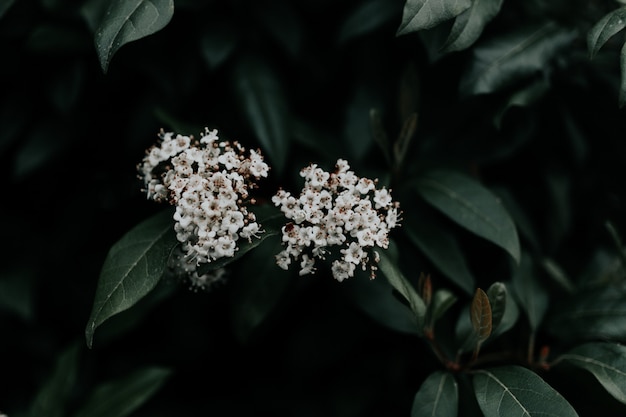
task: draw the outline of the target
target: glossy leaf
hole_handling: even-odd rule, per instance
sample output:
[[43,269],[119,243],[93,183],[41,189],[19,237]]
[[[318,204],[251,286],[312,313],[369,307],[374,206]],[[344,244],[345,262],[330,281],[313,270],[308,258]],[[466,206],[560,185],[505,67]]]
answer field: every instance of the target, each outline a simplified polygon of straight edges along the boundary
[[520,306],[526,314],[532,330],[536,331],[542,322],[548,307],[548,294],[538,280],[537,275],[537,271],[534,266],[534,264],[529,256],[523,255],[521,265],[515,269],[512,279],[512,283],[516,298],[519,302]]
[[576,33],[571,30],[563,28],[553,23],[548,23],[538,27],[521,28],[514,32],[500,36],[481,43],[473,48],[473,59],[468,70],[462,77],[460,86],[461,94],[465,96],[493,93],[545,70],[549,67],[548,63],[558,51],[566,46],[576,37]]
[[77,343],[73,343],[59,355],[54,368],[51,374],[43,384],[30,406],[30,416],[63,417],[67,415],[67,407],[76,383],[79,366],[80,345]]
[[487,294],[482,289],[477,288],[470,307],[470,314],[472,326],[477,338],[477,343],[481,343],[491,335],[492,327],[492,316],[490,303]]
[[626,346],[620,344],[596,342],[581,345],[560,356],[558,360],[559,362],[563,361],[591,372],[604,388],[615,398],[619,401],[626,404]]
[[95,329],[109,318],[131,307],[152,290],[160,280],[166,268],[169,255],[177,243],[173,226],[172,211],[164,210],[134,227],[111,247],[102,267],[97,287],[93,306],[85,332],[87,344],[91,348]]
[[448,38],[443,48],[446,52],[459,51],[467,48],[473,44],[481,35],[485,26],[499,13],[502,4],[502,0],[474,0],[469,8],[456,17]]
[[426,312],[426,306],[424,302],[410,282],[405,278],[395,263],[394,264],[385,252],[380,252],[380,261],[378,265],[380,270],[385,276],[394,289],[395,289],[407,300],[410,307],[416,318],[419,332],[421,335]]
[[417,191],[428,202],[461,226],[501,247],[509,253],[517,263],[520,259],[520,249],[518,236],[514,223],[498,198],[490,191],[474,179],[466,175],[451,171],[434,171],[428,173],[417,180]]
[[486,293],[488,298],[491,309],[492,327],[492,331],[496,330],[500,324],[504,316],[507,306],[506,302],[507,300],[507,293],[505,284],[500,282],[494,282],[488,289]]
[[149,367],[137,370],[130,374],[114,381],[108,382],[96,387],[94,391],[80,410],[73,417],[124,417],[129,415],[146,402],[160,389],[170,376],[171,371],[165,368],[157,367]]
[[589,31],[587,35],[587,44],[590,57],[593,58],[606,43],[609,39],[626,27],[626,7],[620,7],[608,13],[593,26]]
[[426,416],[433,417],[456,417],[458,412],[458,385],[453,375],[447,372],[437,371],[428,376],[424,381],[420,387],[414,398],[411,411],[411,417],[422,417]]
[[244,113],[262,147],[262,151],[267,155],[271,163],[271,167],[280,175],[285,165],[289,147],[288,124],[288,110],[286,97],[278,77],[265,61],[260,58],[246,57],[236,64],[234,75],[236,91]]
[[525,368],[518,366],[504,366],[502,367],[485,369],[474,371],[472,380],[476,399],[485,417],[536,416],[542,416],[547,415],[563,417],[574,417],[578,415],[569,403],[562,396],[535,373]]
[[170,21],[174,12],[174,0],[113,0],[110,5],[95,35],[95,41],[98,55],[102,69],[106,73],[111,60],[115,53],[125,44],[148,36],[164,28]]
[[471,6],[471,0],[407,0],[404,6],[401,23],[397,31],[397,35],[404,35],[409,33],[431,28],[460,14]]

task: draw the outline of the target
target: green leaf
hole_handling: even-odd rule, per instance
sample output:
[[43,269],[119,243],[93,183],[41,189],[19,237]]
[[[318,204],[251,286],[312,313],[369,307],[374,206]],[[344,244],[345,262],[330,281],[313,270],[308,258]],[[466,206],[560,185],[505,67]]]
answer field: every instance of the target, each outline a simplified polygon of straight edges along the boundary
[[385,0],[367,0],[360,3],[344,22],[339,30],[338,43],[342,44],[352,39],[366,34],[375,30],[394,18],[399,11],[397,2],[392,2]]
[[536,416],[546,416],[573,417],[578,415],[572,407],[562,396],[535,373],[525,368],[518,366],[505,366],[501,367],[474,371],[472,380],[477,401],[485,417]]
[[80,351],[78,343],[73,343],[61,353],[56,362],[53,372],[46,380],[34,399],[30,407],[29,414],[32,417],[44,416],[49,417],[65,417],[67,405],[76,383]]
[[2,18],[7,11],[15,2],[15,0],[5,0],[1,2],[0,3],[0,18]]
[[625,42],[621,49],[620,54],[620,70],[621,80],[619,94],[619,108],[623,107],[626,103],[626,44]]
[[110,5],[95,35],[95,42],[98,55],[103,72],[106,73],[113,55],[125,44],[148,36],[164,28],[170,21],[174,12],[174,0],[113,0]]
[[208,67],[212,70],[218,67],[231,56],[239,40],[238,33],[229,25],[211,25],[201,38],[201,48],[202,56]]
[[519,241],[515,225],[501,202],[494,194],[471,177],[455,172],[442,170],[428,173],[417,180],[417,191],[426,201],[445,214],[461,226],[477,235],[486,239],[506,250],[517,263],[520,259],[520,250]]
[[159,367],[148,367],[137,370],[126,376],[110,382],[105,383],[97,387],[80,410],[73,417],[124,417],[129,415],[153,396],[162,386],[170,376],[171,371],[167,369]]
[[407,300],[411,309],[415,316],[419,334],[423,334],[423,327],[426,311],[426,305],[415,289],[398,268],[396,263],[392,262],[386,253],[381,251],[380,253],[379,251],[380,259],[378,266],[380,270],[384,274],[391,285],[395,289]]
[[553,23],[548,23],[538,27],[523,27],[513,32],[495,37],[476,46],[473,50],[473,58],[468,70],[462,77],[460,83],[460,91],[463,96],[492,93],[524,80],[549,68],[549,62],[559,50],[565,47],[577,36],[573,30],[563,28]]
[[492,332],[496,330],[500,324],[504,316],[507,307],[506,303],[507,297],[507,293],[505,284],[500,282],[494,282],[488,289],[486,293],[488,298],[491,309],[492,321]]
[[555,309],[556,313],[547,321],[547,327],[552,335],[563,341],[571,341],[597,339],[603,339],[619,341],[626,341],[626,288],[609,285],[605,285],[600,288],[586,289],[564,300]]
[[450,291],[444,288],[436,290],[431,303],[428,308],[430,316],[429,322],[434,324],[438,319],[442,317],[445,312],[457,301],[457,297]]
[[398,36],[407,34],[425,29],[431,28],[462,13],[471,6],[472,0],[407,0],[404,6],[401,23],[396,34]]
[[289,145],[288,126],[288,111],[286,97],[278,78],[266,62],[259,58],[245,56],[236,66],[234,75],[237,95],[247,118],[263,148],[263,152],[267,154],[272,164],[272,168],[280,175],[284,168],[286,161]]
[[414,398],[411,411],[411,417],[421,417],[425,416],[438,417],[456,417],[458,412],[458,385],[453,375],[447,372],[437,371],[428,376],[424,381],[420,387]]
[[421,212],[414,216],[413,211],[404,215],[405,219],[403,229],[406,234],[409,238],[429,259],[439,271],[462,289],[469,295],[473,293],[475,286],[475,279],[471,272],[461,249],[453,234],[448,232],[443,225],[439,224],[432,218],[425,213]]
[[109,318],[131,307],[153,289],[161,278],[166,268],[169,255],[178,242],[175,235],[171,210],[164,210],[134,227],[112,246],[109,251],[102,267],[97,287],[93,306],[85,332],[87,344],[91,348],[95,329]]
[[470,307],[470,316],[473,330],[477,337],[477,343],[479,344],[486,340],[491,335],[492,327],[492,316],[490,303],[487,294],[482,289],[477,288]]
[[606,43],[609,39],[626,27],[626,7],[620,7],[608,13],[593,26],[589,31],[587,35],[587,44],[590,58],[594,58],[598,52]]
[[467,48],[473,44],[481,35],[485,26],[499,13],[503,0],[474,0],[469,8],[456,17],[448,38],[443,48],[445,52],[459,51]]
[[512,283],[515,296],[528,318],[532,330],[536,331],[542,322],[548,307],[548,294],[538,280],[537,273],[532,260],[527,254],[523,255],[521,264],[514,272],[512,278]]
[[612,343],[595,342],[581,345],[560,356],[557,360],[559,362],[563,361],[591,372],[604,388],[615,398],[619,401],[626,404],[626,346]]
[[277,267],[275,256],[281,249],[281,237],[274,234],[255,250],[250,253],[237,271],[237,276],[231,280],[231,303],[232,310],[231,319],[235,335],[243,342],[247,341],[253,332],[266,318],[270,314],[285,292],[289,284],[293,282],[291,274]]

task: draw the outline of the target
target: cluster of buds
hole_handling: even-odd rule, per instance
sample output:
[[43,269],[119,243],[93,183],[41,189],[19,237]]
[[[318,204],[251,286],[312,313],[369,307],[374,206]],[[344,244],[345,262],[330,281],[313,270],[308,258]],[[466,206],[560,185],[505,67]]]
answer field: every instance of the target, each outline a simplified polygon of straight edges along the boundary
[[[249,193],[260,179],[268,175],[269,167],[264,161],[260,151],[250,150],[247,155],[245,148],[235,141],[220,141],[217,130],[206,129],[198,141],[194,137],[160,131],[159,142],[147,150],[142,162],[138,166],[140,177],[144,181],[147,197],[158,202],[167,202],[175,206],[175,230],[182,254],[177,263],[187,266],[183,268],[192,279],[195,269],[199,264],[211,262],[223,257],[233,257],[237,248],[237,241],[241,238],[249,240],[263,232],[253,213],[246,207],[254,202]],[[202,284],[202,276],[195,280]]]
[[[287,191],[281,189],[272,197],[272,201],[290,221],[282,229],[282,238],[285,248],[276,257],[278,266],[286,270],[293,261],[299,262],[299,275],[314,273],[316,259],[325,259],[327,254],[333,255],[331,270],[334,278],[340,282],[354,275],[355,269],[359,266],[364,270],[370,269],[370,278],[375,278],[378,257],[374,247],[387,248],[389,244],[389,231],[399,225],[399,204],[393,201],[389,190],[385,188],[376,189],[377,181],[358,177],[350,168],[346,160],[338,159],[334,172],[327,172],[313,163],[301,170],[300,174],[306,182],[299,196],[294,196]],[[328,249],[334,246],[339,247],[338,252]]]

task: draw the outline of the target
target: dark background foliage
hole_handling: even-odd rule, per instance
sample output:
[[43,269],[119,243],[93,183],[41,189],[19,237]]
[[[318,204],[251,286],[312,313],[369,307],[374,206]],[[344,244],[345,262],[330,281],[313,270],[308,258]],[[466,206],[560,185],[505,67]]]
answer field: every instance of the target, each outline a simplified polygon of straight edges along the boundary
[[[136,416],[209,415],[310,416],[409,416],[412,399],[424,378],[440,365],[423,342],[413,335],[394,332],[371,319],[346,294],[354,283],[337,283],[327,274],[295,278],[276,270],[275,277],[285,294],[259,327],[242,334],[236,323],[239,288],[257,273],[245,262],[233,268],[229,281],[207,293],[195,293],[174,282],[165,282],[136,308],[105,324],[89,350],[83,337],[101,266],[109,248],[130,228],[161,208],[144,198],[135,168],[161,128],[196,135],[205,127],[218,128],[223,137],[263,149],[274,169],[259,200],[268,199],[278,186],[298,189],[298,169],[312,161],[329,168],[339,156],[349,159],[359,174],[388,179],[389,168],[371,134],[369,110],[378,108],[388,137],[396,137],[409,111],[417,111],[419,123],[402,176],[411,175],[431,167],[448,166],[466,169],[494,190],[506,189],[520,205],[530,226],[519,230],[525,250],[557,261],[575,280],[600,250],[615,251],[604,222],[611,221],[617,230],[626,231],[623,168],[626,155],[624,115],[616,103],[619,85],[618,50],[611,43],[592,61],[580,35],[541,69],[485,95],[463,95],[460,86],[472,58],[472,49],[444,55],[438,52],[447,26],[396,37],[404,1],[177,1],[173,19],[162,31],[120,48],[104,74],[93,41],[99,10],[98,1],[14,1],[0,18],[0,165],[4,179],[1,229],[4,242],[0,278],[0,410],[10,415],[26,411],[63,351],[74,344],[81,346],[78,382],[68,405],[71,412],[97,384],[150,364],[171,368],[174,372],[160,391],[136,412]],[[505,1],[497,19],[487,27],[482,39],[496,38],[509,29],[553,18],[582,34],[613,7],[605,2],[510,1]],[[249,78],[271,91],[264,97],[277,111],[280,141],[273,152],[266,152],[238,92]],[[457,237],[482,288],[510,273],[508,261],[499,249],[458,229]],[[625,409],[601,389],[581,401],[576,387],[549,375],[583,416],[601,405],[609,415]],[[400,260],[414,276],[437,269],[418,251]],[[512,94],[534,84],[543,92],[536,100],[508,107]],[[409,199],[402,201],[404,211],[429,209]],[[500,129],[492,120],[502,114]],[[435,285],[444,286],[444,278],[435,278]],[[544,276],[546,286],[557,285]]]

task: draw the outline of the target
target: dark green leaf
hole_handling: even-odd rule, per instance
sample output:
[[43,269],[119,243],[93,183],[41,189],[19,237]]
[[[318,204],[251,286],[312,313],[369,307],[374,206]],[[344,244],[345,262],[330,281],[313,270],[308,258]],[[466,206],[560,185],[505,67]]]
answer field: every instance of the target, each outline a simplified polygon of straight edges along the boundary
[[392,286],[395,289],[407,300],[411,309],[415,316],[419,334],[421,334],[423,330],[423,326],[426,312],[426,305],[409,281],[403,276],[396,263],[395,263],[390,260],[385,252],[380,252],[380,261],[378,265],[380,269]]
[[244,57],[237,65],[234,73],[237,93],[243,110],[259,141],[263,148],[262,150],[269,158],[273,169],[280,175],[285,165],[289,147],[288,124],[289,117],[286,97],[278,77],[264,60],[258,58]]
[[467,293],[471,295],[473,293],[475,285],[475,279],[470,270],[463,253],[454,236],[430,218],[417,218],[408,213],[406,213],[403,229],[409,238],[430,260],[443,274]]
[[500,130],[502,127],[504,117],[512,108],[528,108],[545,95],[549,90],[549,82],[545,79],[539,79],[529,85],[525,85],[520,89],[513,92],[511,94],[501,108],[494,117],[494,125]]
[[388,165],[391,166],[392,163],[390,155],[390,150],[391,148],[389,139],[382,122],[380,111],[373,107],[370,111],[370,124],[373,140],[379,145],[380,149],[383,154]]
[[620,7],[608,13],[590,29],[587,35],[587,44],[590,57],[593,59],[598,52],[606,43],[609,39],[626,27],[626,7]]
[[544,258],[541,263],[542,266],[545,271],[553,280],[556,283],[562,288],[568,292],[572,294],[575,290],[575,286],[571,279],[569,278],[567,274],[556,261],[550,258]]
[[361,36],[378,28],[394,18],[399,11],[398,5],[401,3],[385,0],[367,0],[360,3],[342,25],[339,30],[338,41],[341,44],[356,37]]
[[520,247],[517,233],[514,223],[498,198],[490,191],[472,178],[463,174],[450,171],[433,171],[417,179],[417,190],[424,199],[456,222],[461,226],[503,248],[511,255],[517,263],[520,259]]
[[450,34],[443,48],[446,52],[457,51],[465,49],[472,45],[481,35],[485,26],[499,13],[502,4],[502,0],[474,0],[470,8],[457,16],[451,29]]
[[170,375],[171,371],[167,369],[158,367],[150,367],[137,370],[130,374],[122,378],[101,385],[97,387],[80,410],[73,417],[124,417],[129,415],[153,396],[162,386]]
[[50,417],[63,417],[67,415],[66,411],[71,394],[75,387],[79,365],[80,343],[72,343],[69,347],[62,352],[58,358],[53,371],[42,386],[31,404],[30,408],[29,417],[36,417],[43,416]]
[[503,315],[497,328],[494,328],[494,332],[492,337],[499,335],[509,330],[516,324],[519,317],[519,309],[517,304],[511,293],[507,288],[511,286],[508,284],[504,286],[507,287],[506,296],[505,306],[505,310]]
[[603,339],[621,341],[626,341],[626,288],[609,285],[605,285],[599,288],[583,290],[559,304],[555,314],[548,320],[548,328],[554,336],[564,341]]
[[471,0],[407,0],[404,6],[401,24],[397,31],[397,35],[404,35],[409,33],[431,28],[460,14],[471,6]]
[[96,48],[102,69],[106,73],[110,62],[114,54],[125,44],[148,36],[164,28],[170,21],[174,12],[174,0],[113,0],[108,8],[95,35]]
[[563,361],[584,369],[592,373],[604,388],[615,398],[622,403],[626,403],[626,346],[617,344],[597,342],[584,344],[573,349],[559,357],[558,362]]
[[0,18],[2,18],[7,11],[15,2],[15,0],[5,0],[1,2],[0,3]]
[[621,80],[619,94],[619,106],[622,107],[626,104],[626,44],[625,42],[621,49],[620,54],[620,70]]
[[545,416],[574,417],[578,415],[569,403],[562,396],[535,373],[525,368],[518,366],[504,366],[500,367],[474,371],[473,378],[474,392],[479,405],[485,417],[538,416]]
[[528,255],[524,254],[520,266],[513,272],[512,282],[515,295],[521,307],[525,312],[527,316],[532,330],[536,331],[542,322],[548,307],[548,295],[545,289],[540,283],[537,277],[537,273],[532,260]]
[[514,32],[493,38],[478,45],[474,49],[473,59],[468,71],[463,75],[460,86],[461,94],[465,96],[492,93],[528,78],[528,77],[546,70],[549,66],[548,64],[558,51],[566,46],[576,37],[576,33],[571,30],[562,28],[552,22],[538,27],[522,28]]
[[477,337],[477,343],[481,343],[491,335],[492,327],[492,316],[490,303],[487,294],[482,289],[477,288],[470,307],[470,314],[473,330]]
[[272,235],[247,256],[242,264],[241,268],[236,269],[238,275],[231,280],[232,311],[231,318],[235,335],[242,341],[246,341],[252,333],[265,319],[272,311],[291,282],[293,277],[288,272],[281,269],[276,265],[275,255],[281,250],[281,241],[280,236]]
[[172,213],[169,209],[164,211],[144,221],[133,228],[111,247],[103,265],[97,287],[93,306],[85,332],[87,345],[91,347],[95,330],[99,325],[112,316],[131,307],[153,289],[161,278],[166,268],[169,255],[177,243],[173,225]]
[[507,297],[506,285],[500,282],[494,282],[488,289],[486,293],[491,307],[492,323],[492,329],[495,333],[495,331],[499,326],[504,315],[507,307],[506,303]]
[[427,322],[431,324],[435,324],[439,318],[441,318],[450,307],[457,301],[457,297],[450,291],[446,289],[442,288],[435,291],[432,301],[429,305],[427,311]]
[[37,273],[33,265],[23,265],[10,270],[3,270],[0,274],[0,311],[14,313],[24,320],[29,320],[33,318],[34,310],[33,312],[35,289],[34,284]]
[[458,412],[458,385],[453,375],[449,373],[441,371],[436,371],[428,376],[423,382],[415,396],[412,406],[411,417],[456,417]]
[[231,26],[219,25],[211,25],[201,39],[201,46],[202,56],[210,69],[214,69],[218,67],[233,53],[238,41],[238,35]]

